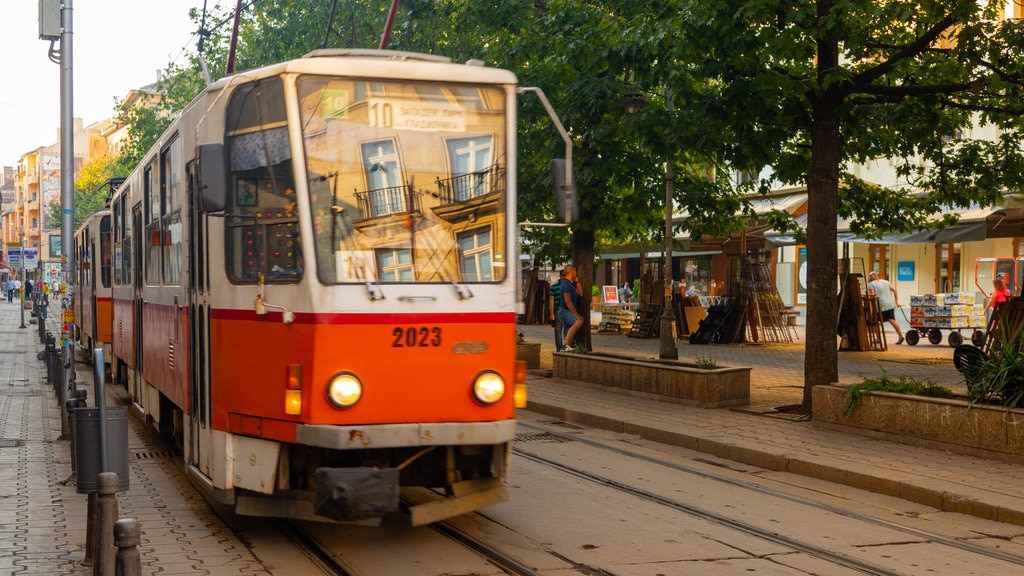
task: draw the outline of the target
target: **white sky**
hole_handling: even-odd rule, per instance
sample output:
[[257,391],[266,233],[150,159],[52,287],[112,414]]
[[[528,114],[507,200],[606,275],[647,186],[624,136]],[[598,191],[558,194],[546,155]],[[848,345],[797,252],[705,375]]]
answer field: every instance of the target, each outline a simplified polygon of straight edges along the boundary
[[[114,115],[114,97],[123,98],[127,91],[156,82],[157,72],[173,60],[181,64],[185,57],[184,49],[191,53],[196,51],[196,27],[187,16],[191,7],[202,9],[203,0],[73,0],[73,115],[83,119],[85,126]],[[22,154],[57,142],[60,123],[60,66],[48,59],[49,42],[38,38],[38,0],[0,0],[3,30],[0,34],[0,136],[0,166],[14,166]],[[208,11],[224,0],[207,0]]]

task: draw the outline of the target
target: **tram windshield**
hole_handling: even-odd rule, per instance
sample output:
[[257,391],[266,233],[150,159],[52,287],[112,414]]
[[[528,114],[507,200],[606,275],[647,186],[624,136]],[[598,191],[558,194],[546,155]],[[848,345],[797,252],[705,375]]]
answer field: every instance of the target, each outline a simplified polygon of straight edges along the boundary
[[506,124],[505,95],[502,88],[455,83],[368,80],[304,75],[297,83],[315,239],[318,276],[323,283],[474,283],[502,281],[506,275]]

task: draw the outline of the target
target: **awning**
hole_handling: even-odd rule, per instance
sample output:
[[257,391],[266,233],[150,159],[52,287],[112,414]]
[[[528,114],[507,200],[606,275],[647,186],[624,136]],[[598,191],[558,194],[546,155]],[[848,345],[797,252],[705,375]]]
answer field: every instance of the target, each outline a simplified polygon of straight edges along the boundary
[[[663,251],[653,247],[639,252],[634,245],[634,251],[624,251],[623,248],[611,249],[602,253],[599,258],[603,260],[610,260],[640,258],[642,255],[649,259],[659,259],[663,258]],[[688,251],[672,250],[672,257],[697,257],[721,254],[722,250]]]
[[[976,205],[960,211],[960,218],[956,224],[943,229],[927,229],[910,232],[894,233],[887,233],[875,238],[866,238],[853,233],[849,229],[850,220],[837,219],[837,242],[854,243],[891,244],[943,243],[951,242],[980,241],[993,236],[987,233],[994,210],[1002,210],[998,208],[982,208]],[[765,233],[765,240],[769,245],[777,247],[797,244],[792,234],[770,230]],[[807,227],[807,214],[792,219],[804,231]],[[1024,208],[1022,208],[1020,218],[1014,230],[1020,230],[1024,223]],[[938,219],[939,215],[933,217]]]

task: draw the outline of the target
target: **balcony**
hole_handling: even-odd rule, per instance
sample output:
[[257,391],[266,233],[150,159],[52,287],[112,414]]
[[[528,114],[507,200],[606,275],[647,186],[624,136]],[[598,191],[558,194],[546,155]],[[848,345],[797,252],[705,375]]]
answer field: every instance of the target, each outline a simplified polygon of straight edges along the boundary
[[503,189],[505,171],[503,167],[496,164],[477,172],[460,175],[445,179],[436,179],[441,205],[447,205],[463,202],[498,191]]
[[405,185],[365,191],[356,192],[355,196],[359,207],[359,212],[363,218],[372,218],[413,211],[420,211],[420,193],[411,191]]

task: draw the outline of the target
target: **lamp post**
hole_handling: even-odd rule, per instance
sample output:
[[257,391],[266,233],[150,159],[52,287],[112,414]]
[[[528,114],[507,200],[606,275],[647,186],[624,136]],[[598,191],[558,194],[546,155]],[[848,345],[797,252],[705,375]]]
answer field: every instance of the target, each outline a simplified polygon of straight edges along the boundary
[[21,275],[22,285],[19,304],[20,312],[20,324],[19,328],[26,329],[24,311],[25,289],[26,284],[25,269],[25,242],[24,231],[22,228],[20,235],[20,245]]
[[[668,153],[665,160],[665,240],[663,252],[663,277],[664,285],[663,308],[659,321],[659,359],[678,359],[678,350],[675,342],[672,325],[675,317],[672,307],[672,219],[674,174],[673,155]],[[631,115],[646,105],[646,101],[642,95],[634,91],[630,91],[620,103]],[[666,87],[662,94],[666,102],[666,110],[670,116],[673,110],[672,91]]]
[[[663,310],[660,320],[660,333],[659,358],[664,359],[678,359],[678,353],[673,332],[673,323],[675,316],[672,307],[672,218],[674,174],[673,156],[670,151],[667,155],[665,163],[665,242],[663,260],[664,296]],[[671,116],[673,109],[671,89],[665,88],[664,95],[666,102],[666,109]]]

